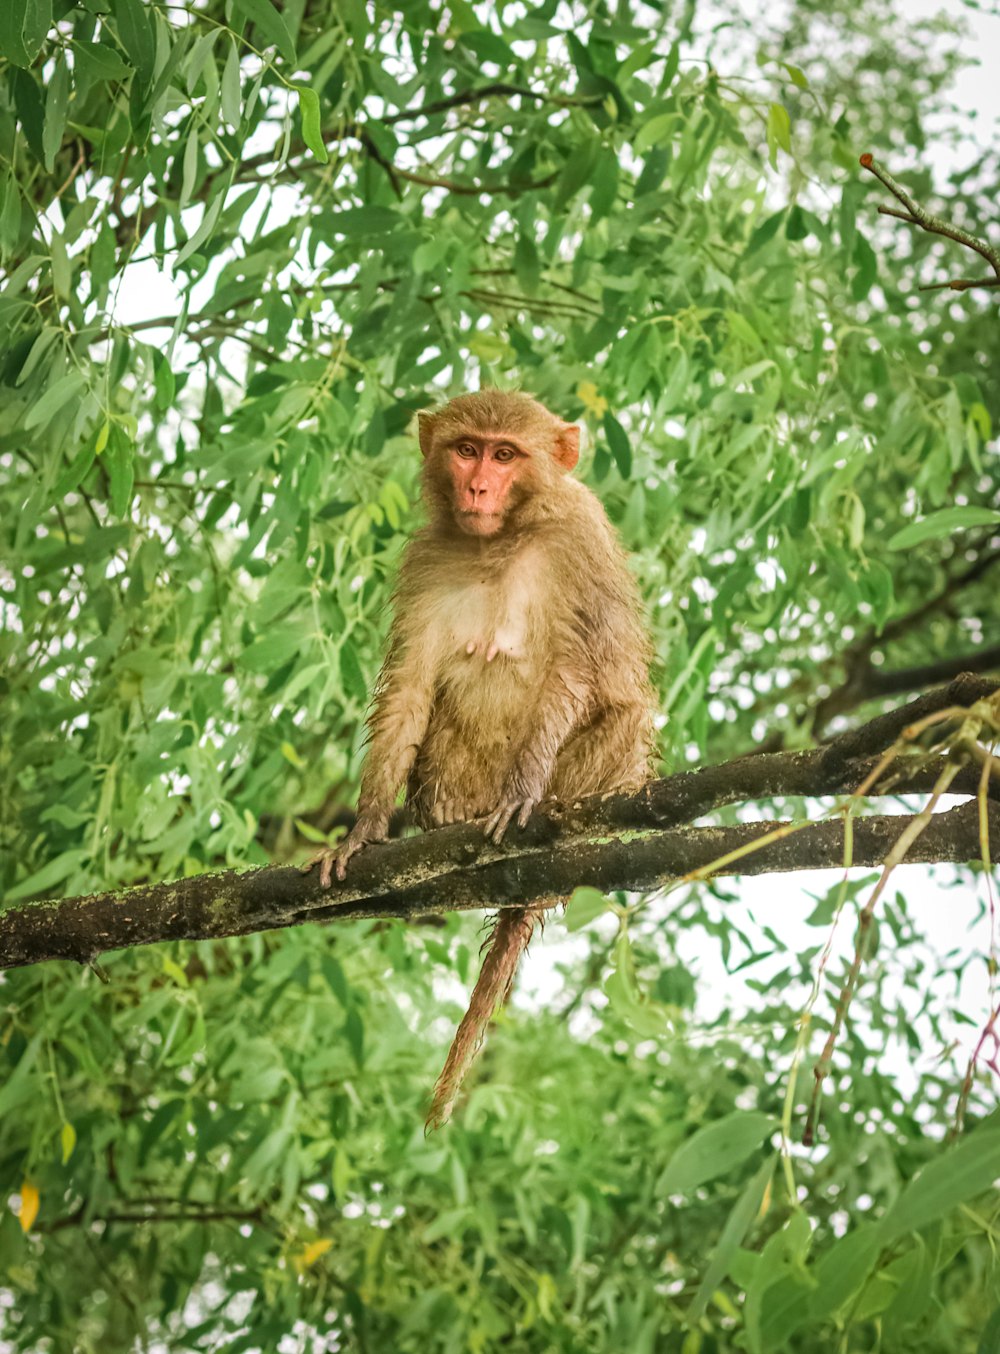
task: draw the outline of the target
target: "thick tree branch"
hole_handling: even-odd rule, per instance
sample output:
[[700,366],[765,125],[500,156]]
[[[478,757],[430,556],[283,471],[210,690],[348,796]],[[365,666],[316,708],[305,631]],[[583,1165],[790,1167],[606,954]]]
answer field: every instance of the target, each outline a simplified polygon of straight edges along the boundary
[[[848,794],[875,774],[884,753],[911,724],[944,712],[995,696],[1000,683],[966,676],[815,750],[758,755],[656,781],[634,794],[591,798],[567,805],[547,804],[500,849],[486,841],[477,823],[440,829],[424,837],[389,842],[358,857],[346,882],[328,891],[295,867],[268,867],[243,873],[229,872],[79,898],[15,903],[0,915],[0,967],[12,967],[58,957],[90,962],[104,950],[173,939],[223,937],[308,922],[363,917],[410,917],[429,912],[512,906],[568,897],[581,883],[604,889],[650,889],[687,876],[774,834],[774,821],[718,826],[685,826],[726,804]],[[712,872],[750,874],[831,867],[843,863],[844,824],[837,818],[802,825]],[[979,805],[974,800],[935,817],[905,858],[907,862],[968,862],[980,859]],[[939,753],[918,750],[895,758],[868,793],[877,795],[927,792],[935,784],[946,761]],[[904,814],[856,818],[853,859],[859,867],[880,864],[910,820]],[[981,773],[975,763],[958,769],[951,791],[975,796]],[[1000,840],[1000,782],[991,780],[987,815],[993,840]]]
[[[426,837],[390,842],[359,857],[346,883],[323,891],[315,874],[304,875],[296,867],[267,867],[242,873],[231,871],[116,893],[12,906],[0,918],[0,965],[8,968],[60,957],[89,963],[102,951],[167,940],[219,938],[316,921],[395,917],[407,919],[429,912],[515,907],[567,898],[579,884],[609,889],[650,890],[692,874],[774,833],[776,822],[714,827],[631,830],[617,836],[561,837],[557,824],[539,814],[514,846],[504,851],[488,845],[476,824],[439,829]],[[742,875],[837,867],[843,864],[844,828],[838,819],[806,825],[711,873]],[[978,805],[974,800],[936,816],[903,863],[965,863],[977,860],[980,852]],[[912,817],[904,814],[856,818],[853,829],[853,864],[866,868],[880,864]],[[992,838],[1000,840],[1000,804],[991,800],[987,814]]]

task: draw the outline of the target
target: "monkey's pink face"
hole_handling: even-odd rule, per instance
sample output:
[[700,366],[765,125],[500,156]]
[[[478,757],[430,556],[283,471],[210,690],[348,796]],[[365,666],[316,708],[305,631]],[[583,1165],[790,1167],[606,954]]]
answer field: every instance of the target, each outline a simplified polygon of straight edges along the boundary
[[499,532],[511,505],[511,491],[526,468],[530,455],[507,437],[472,434],[464,434],[448,450],[448,465],[453,485],[456,521],[461,529],[471,535],[490,536]]

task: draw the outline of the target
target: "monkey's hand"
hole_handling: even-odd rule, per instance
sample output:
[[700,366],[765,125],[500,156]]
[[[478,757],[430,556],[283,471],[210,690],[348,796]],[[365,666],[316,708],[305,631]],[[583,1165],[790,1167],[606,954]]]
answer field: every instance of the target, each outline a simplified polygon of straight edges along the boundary
[[345,880],[348,860],[365,846],[386,840],[388,833],[387,820],[361,814],[348,835],[338,847],[326,847],[317,852],[302,868],[302,873],[308,873],[316,863],[320,866],[320,884],[322,888],[329,888],[334,872],[338,880]]
[[511,821],[516,816],[517,824],[521,829],[525,826],[533,810],[540,801],[540,797],[519,796],[505,799],[499,804],[488,818],[484,829],[486,838],[500,844]]

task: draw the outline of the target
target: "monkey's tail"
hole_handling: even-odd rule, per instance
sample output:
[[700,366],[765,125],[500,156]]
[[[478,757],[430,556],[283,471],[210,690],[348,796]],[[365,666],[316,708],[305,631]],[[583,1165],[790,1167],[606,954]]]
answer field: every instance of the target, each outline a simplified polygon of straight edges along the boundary
[[489,1024],[494,1014],[510,993],[521,955],[527,947],[540,914],[536,909],[508,908],[500,912],[495,921],[487,952],[466,1013],[457,1030],[442,1071],[435,1085],[431,1107],[425,1122],[425,1131],[429,1132],[447,1123],[465,1078],[481,1047]]

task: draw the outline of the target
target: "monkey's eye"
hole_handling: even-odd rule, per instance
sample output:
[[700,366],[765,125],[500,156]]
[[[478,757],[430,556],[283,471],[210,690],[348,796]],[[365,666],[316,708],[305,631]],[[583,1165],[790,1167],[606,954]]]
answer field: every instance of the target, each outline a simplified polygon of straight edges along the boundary
[[471,444],[465,443],[458,445],[455,449],[459,456],[466,459],[477,457],[477,449]]
[[500,462],[510,462],[516,457],[517,453],[514,449],[508,446],[500,446],[494,454],[494,459]]

